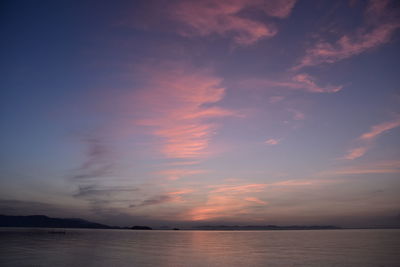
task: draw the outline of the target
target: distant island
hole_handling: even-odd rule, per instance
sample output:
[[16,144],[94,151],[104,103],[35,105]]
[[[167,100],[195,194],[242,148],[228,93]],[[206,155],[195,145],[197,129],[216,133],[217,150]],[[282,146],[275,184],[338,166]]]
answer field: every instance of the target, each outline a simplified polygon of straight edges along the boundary
[[[111,229],[152,230],[154,229],[148,226],[136,225],[128,227],[111,226],[103,224],[92,222],[77,218],[53,218],[43,215],[17,216],[0,215],[0,227],[32,227],[55,228],[76,228],[99,229]],[[295,225],[288,226],[266,225],[249,225],[245,226],[235,225],[204,225],[187,228],[182,228],[185,230],[228,230],[232,231],[237,230],[318,230],[341,229],[341,227],[329,225],[315,225],[311,226]],[[179,228],[158,228],[156,229],[173,230],[179,230]]]
[[235,225],[233,226],[222,225],[216,226],[207,225],[205,226],[197,226],[196,229],[201,230],[320,230],[339,229],[343,229],[340,227],[327,225],[327,226],[316,225],[312,226],[307,226],[297,225],[287,226],[267,225],[263,226],[258,225],[252,226],[254,225],[242,226]]

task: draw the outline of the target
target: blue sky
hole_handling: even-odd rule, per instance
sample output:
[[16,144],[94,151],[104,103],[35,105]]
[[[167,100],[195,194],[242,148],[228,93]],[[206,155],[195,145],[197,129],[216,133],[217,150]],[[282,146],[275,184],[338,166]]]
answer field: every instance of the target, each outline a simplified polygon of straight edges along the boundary
[[400,164],[399,143],[400,119],[399,68],[399,7],[397,1],[326,1],[292,0],[156,1],[7,1],[3,3],[0,29],[2,33],[1,96],[0,212],[6,214],[42,214],[65,217],[80,217],[106,223],[123,225],[139,222],[155,225],[168,224],[188,225],[209,223],[270,224],[335,224],[347,226],[397,224],[400,210],[398,197]]

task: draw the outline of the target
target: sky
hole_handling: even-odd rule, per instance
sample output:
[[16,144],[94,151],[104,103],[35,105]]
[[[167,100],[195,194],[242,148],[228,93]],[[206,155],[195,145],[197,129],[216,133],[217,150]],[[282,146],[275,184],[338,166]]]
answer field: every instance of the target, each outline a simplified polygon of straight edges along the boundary
[[212,224],[266,225],[323,224],[345,226],[367,226],[400,225],[400,74],[400,4],[394,0],[234,0],[58,1],[18,1],[2,1],[0,20],[1,41],[0,170],[0,213],[11,215],[43,214],[55,217],[77,217],[113,225],[190,226]]

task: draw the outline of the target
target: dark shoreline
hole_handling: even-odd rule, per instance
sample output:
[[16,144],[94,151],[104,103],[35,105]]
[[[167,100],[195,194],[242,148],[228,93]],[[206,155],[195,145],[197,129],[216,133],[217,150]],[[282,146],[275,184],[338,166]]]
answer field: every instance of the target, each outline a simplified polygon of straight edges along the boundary
[[400,229],[400,226],[381,226],[359,227],[343,227],[328,225],[313,225],[309,226],[305,225],[291,225],[287,226],[269,225],[246,225],[242,226],[238,225],[203,225],[191,227],[183,227],[177,228],[173,227],[165,228],[153,228],[146,226],[137,226],[137,225],[128,227],[110,226],[103,224],[88,221],[76,218],[53,218],[42,215],[20,216],[14,216],[0,215],[0,228],[35,228],[40,229],[40,228],[63,229],[104,229],[127,230],[138,230],[142,231],[155,230],[163,230],[167,231],[176,230],[215,231],[274,231],[297,230],[344,230],[367,229]]
[[[276,230],[266,229],[250,230],[242,229],[230,230],[212,229],[202,230],[204,229],[186,228],[182,228],[178,231],[186,231],[219,232],[246,232],[269,231],[273,232],[286,231],[330,231],[335,230],[333,231],[344,230],[342,231],[351,230],[400,230],[400,227],[383,227],[375,228],[371,227],[371,228],[364,227],[362,228],[348,228],[326,229],[284,229]],[[143,230],[133,230],[129,228],[71,228],[49,227],[14,227],[10,226],[8,227],[0,226],[0,230],[14,229],[15,230],[20,229],[43,230],[50,231],[55,229],[60,230],[64,232],[68,232],[68,230],[120,230],[148,232],[149,231]],[[173,232],[171,231],[177,232],[173,229],[163,229],[153,228],[150,232],[160,232],[158,231],[167,232]]]

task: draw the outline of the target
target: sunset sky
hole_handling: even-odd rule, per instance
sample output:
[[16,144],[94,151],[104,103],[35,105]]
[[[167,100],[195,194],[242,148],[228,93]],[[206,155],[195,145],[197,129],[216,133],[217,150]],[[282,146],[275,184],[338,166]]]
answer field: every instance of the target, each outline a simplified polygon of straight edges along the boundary
[[400,2],[393,0],[338,0],[222,0],[64,1],[42,0],[32,1],[2,1],[0,14],[1,48],[0,214],[15,215],[43,214],[56,217],[77,217],[114,225],[171,225],[240,224],[253,225],[332,224],[344,226],[385,225],[400,224]]

